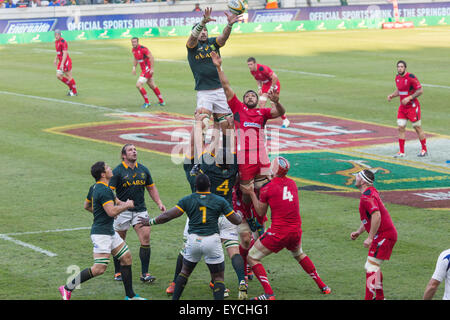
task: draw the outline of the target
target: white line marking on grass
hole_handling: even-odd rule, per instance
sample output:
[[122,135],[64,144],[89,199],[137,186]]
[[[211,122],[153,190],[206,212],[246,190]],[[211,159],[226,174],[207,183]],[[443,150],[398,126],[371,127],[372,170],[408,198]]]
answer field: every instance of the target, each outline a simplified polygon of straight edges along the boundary
[[442,88],[446,89],[450,89],[450,86],[439,85],[427,84],[422,83],[422,86],[429,87]]
[[328,74],[317,73],[307,72],[296,70],[278,69],[274,69],[275,71],[292,73],[308,75],[320,77],[335,78],[336,78],[336,75]]
[[76,102],[51,98],[23,94],[5,91],[0,91],[0,94],[3,94],[16,96],[35,99],[53,102],[69,104],[82,106],[109,112],[128,113],[127,111],[105,107],[95,105]]
[[0,239],[7,240],[5,241],[10,241],[18,245],[29,248],[33,250],[51,257],[54,257],[58,255],[54,253],[43,249],[38,247],[24,242],[13,238],[3,234],[0,234]]
[[39,234],[45,233],[58,232],[74,231],[81,230],[86,230],[92,228],[90,227],[77,227],[79,228],[61,229],[48,230],[40,231],[22,232],[16,233],[12,233],[2,234],[7,236],[20,235]]
[[92,228],[90,227],[77,227],[79,228],[64,229],[46,230],[42,231],[22,232],[16,233],[0,234],[0,239],[7,240],[5,241],[10,241],[16,244],[24,247],[29,248],[37,252],[44,254],[48,256],[53,257],[57,256],[57,254],[25,242],[15,239],[10,236],[15,235],[23,235],[38,234],[54,232],[64,232],[71,231],[86,230]]

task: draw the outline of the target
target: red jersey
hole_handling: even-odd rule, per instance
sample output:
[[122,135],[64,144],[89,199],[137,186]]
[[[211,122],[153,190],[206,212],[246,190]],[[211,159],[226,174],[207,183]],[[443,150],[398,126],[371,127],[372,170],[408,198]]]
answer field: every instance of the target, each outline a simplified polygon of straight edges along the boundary
[[256,71],[250,71],[253,76],[256,79],[254,80],[260,81],[263,83],[271,82],[271,78],[273,74],[273,72],[270,67],[264,65],[258,64],[257,65]]
[[296,184],[293,180],[286,177],[275,177],[261,188],[259,197],[260,201],[269,205],[271,210],[271,224],[270,229],[275,230],[281,230],[283,232],[301,231],[301,220],[299,208],[298,188]]
[[[403,76],[397,75],[395,79],[396,86],[398,90],[400,98],[400,101],[408,96],[414,94],[417,90],[421,88],[421,85],[418,79],[412,74],[407,72]],[[417,98],[412,100],[404,107],[412,107],[418,104],[418,102]]]
[[272,119],[270,108],[256,108],[250,109],[244,104],[234,95],[232,99],[227,102],[234,116],[234,121],[237,134],[236,136],[238,156],[243,151],[250,151],[248,150],[256,151],[261,149],[265,150],[265,137],[264,128],[267,120]]
[[373,187],[368,187],[363,193],[360,198],[360,204],[359,208],[360,216],[361,220],[364,225],[365,229],[369,234],[371,226],[371,216],[375,211],[379,211],[381,216],[381,220],[377,235],[383,234],[383,236],[386,236],[392,240],[397,240],[397,232],[390,215],[384,205],[380,198],[378,191]]
[[[68,46],[67,41],[65,41],[62,37],[55,41],[55,47],[57,54],[58,59],[61,63],[61,61],[63,57],[63,51],[68,51]],[[68,52],[67,54],[67,60],[70,58]]]
[[136,60],[140,65],[142,72],[146,72],[150,71],[151,66],[149,57],[150,53],[149,49],[139,44],[136,48],[132,48],[132,52]]

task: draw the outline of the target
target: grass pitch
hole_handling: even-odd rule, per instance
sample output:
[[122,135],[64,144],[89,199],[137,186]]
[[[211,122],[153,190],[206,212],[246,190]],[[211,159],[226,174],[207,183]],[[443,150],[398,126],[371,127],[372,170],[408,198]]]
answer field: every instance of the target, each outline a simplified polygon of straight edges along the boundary
[[[88,169],[95,162],[102,159],[112,166],[118,165],[120,148],[116,146],[49,133],[44,129],[81,123],[112,120],[108,114],[118,110],[141,112],[142,99],[135,87],[136,77],[131,74],[132,61],[130,40],[69,42],[69,52],[73,61],[73,72],[79,91],[79,97],[66,97],[67,88],[55,78],[53,43],[0,46],[0,150],[2,192],[0,238],[0,299],[60,299],[57,288],[79,269],[91,266],[93,262],[89,230],[92,220],[91,214],[83,210],[82,205],[92,180]],[[256,85],[246,66],[246,59],[253,55],[259,63],[270,65],[279,76],[282,87],[281,101],[289,112],[312,112],[395,126],[397,102],[387,103],[386,96],[394,90],[395,64],[398,59],[406,60],[409,68],[425,86],[425,94],[420,98],[424,130],[448,135],[448,102],[450,98],[450,84],[446,67],[450,61],[450,34],[448,26],[405,30],[373,30],[245,35],[232,35],[221,52],[224,59],[223,67],[238,97]],[[359,226],[358,200],[322,194],[311,191],[300,191],[300,204],[303,223],[303,249],[314,262],[321,277],[333,290],[332,295],[322,296],[315,284],[286,251],[270,256],[263,260],[277,298],[297,300],[351,300],[364,298],[364,267],[367,251],[362,245],[364,234],[356,241],[349,240],[349,234]],[[385,296],[391,300],[421,299],[426,285],[433,272],[438,253],[449,247],[449,212],[442,210],[426,210],[386,203],[399,233],[399,238],[390,261],[383,265]],[[149,47],[156,59],[155,80],[166,100],[168,106],[155,108],[189,115],[193,113],[196,103],[193,78],[186,60],[185,38],[142,39],[141,44]],[[150,272],[158,278],[152,286],[139,283],[138,240],[133,230],[129,231],[127,242],[132,252],[135,291],[144,297],[159,300],[168,299],[164,291],[172,279],[178,252],[182,244],[184,217],[152,228]],[[148,166],[165,205],[170,208],[189,191],[181,166],[172,164],[166,156],[139,150],[138,160]],[[81,290],[74,290],[73,299],[124,299],[123,286],[113,280],[112,258],[106,274],[81,285]],[[195,300],[212,299],[207,268],[199,262],[181,298]],[[231,289],[231,299],[237,299],[237,280],[228,257],[226,263],[226,286]],[[257,279],[250,282],[249,295],[255,297],[263,292]],[[151,216],[156,216],[158,209],[147,196],[148,208]],[[442,284],[435,298],[440,299],[443,293]],[[151,101],[156,102],[152,92],[148,90]],[[45,251],[56,254],[50,257]]]

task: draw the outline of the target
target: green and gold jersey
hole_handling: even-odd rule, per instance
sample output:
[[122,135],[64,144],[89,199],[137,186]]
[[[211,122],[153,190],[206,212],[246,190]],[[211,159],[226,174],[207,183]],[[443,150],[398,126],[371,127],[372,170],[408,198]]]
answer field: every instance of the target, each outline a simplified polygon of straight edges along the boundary
[[93,184],[89,189],[88,193],[86,197],[86,201],[90,203],[92,207],[92,197],[93,191],[95,184]]
[[210,188],[211,192],[226,199],[229,204],[232,205],[232,190],[236,182],[237,178],[238,171],[238,167],[236,155],[234,157],[234,163],[227,166],[221,166],[216,163],[216,159],[212,154],[208,153],[204,153],[202,156],[202,163],[200,167],[202,172],[207,175],[210,180],[211,186]]
[[[210,180],[211,186],[211,192],[224,198],[232,205],[232,190],[237,180],[238,168],[236,153],[234,156],[234,163],[227,166],[221,166],[217,164],[214,156],[210,153],[205,152],[199,161],[201,173],[206,174]],[[190,172],[194,164],[194,158],[186,158],[183,166],[187,180],[190,185],[192,192],[195,192],[195,176],[191,176]]]
[[228,216],[234,213],[231,205],[223,198],[209,192],[197,192],[181,199],[178,203],[176,207],[187,214],[189,219],[188,230],[188,234],[196,234],[206,236],[219,233],[218,220],[221,214]]
[[113,176],[111,179],[109,184],[111,189],[115,190],[118,199],[125,202],[129,199],[134,200],[134,208],[129,211],[139,212],[146,211],[145,198],[145,191],[147,186],[153,186],[154,184],[149,170],[143,165],[136,162],[134,169],[128,166],[123,162],[113,170]]
[[92,199],[94,220],[91,229],[91,234],[96,234],[113,235],[114,233],[113,225],[114,219],[107,214],[103,207],[105,205],[108,203],[115,203],[115,196],[113,192],[109,187],[109,186],[102,182],[97,182],[92,188]]
[[203,42],[198,41],[197,46],[191,48],[187,47],[187,56],[189,64],[195,80],[195,90],[208,90],[217,89],[222,87],[216,68],[212,62],[210,54],[212,51],[216,51],[220,56],[220,46],[217,42],[215,37],[212,37]]

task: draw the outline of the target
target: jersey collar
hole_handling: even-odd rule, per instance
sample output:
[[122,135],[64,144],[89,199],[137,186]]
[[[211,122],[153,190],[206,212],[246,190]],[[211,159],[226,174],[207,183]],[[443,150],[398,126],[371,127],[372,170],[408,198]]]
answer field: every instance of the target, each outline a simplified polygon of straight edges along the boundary
[[[126,168],[124,169],[128,169],[129,168],[127,164],[123,161],[122,160],[122,165]],[[138,163],[136,162],[135,168],[138,168]]]
[[108,186],[105,182],[99,181],[97,181],[96,184],[102,184],[108,187]]

